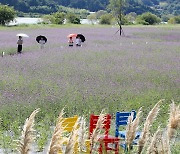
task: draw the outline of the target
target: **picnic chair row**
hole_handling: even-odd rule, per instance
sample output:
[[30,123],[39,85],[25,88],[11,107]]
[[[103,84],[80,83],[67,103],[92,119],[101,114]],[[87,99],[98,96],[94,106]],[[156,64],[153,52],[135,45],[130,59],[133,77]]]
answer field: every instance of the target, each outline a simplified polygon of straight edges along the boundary
[[[92,114],[90,115],[89,126],[89,139],[86,140],[84,144],[85,145],[85,149],[83,151],[79,151],[79,147],[78,142],[74,144],[74,154],[79,154],[81,153],[88,154],[92,153],[93,144],[91,139],[93,136],[95,131],[97,131],[97,125],[100,125],[102,131],[103,129],[104,133],[105,134],[98,136],[99,147],[98,148],[98,153],[101,154],[105,151],[107,152],[110,151],[114,152],[115,154],[119,154],[119,147],[123,148],[125,151],[127,148],[125,142],[126,135],[126,131],[124,130],[120,130],[121,125],[122,126],[126,126],[128,124],[128,120],[129,116],[132,116],[133,120],[136,118],[136,113],[134,110],[130,112],[117,112],[116,114],[115,127],[115,134],[114,136],[110,135],[110,131],[112,119],[112,116],[109,114],[107,114],[103,116],[103,120],[99,123],[100,117],[100,115],[96,115]],[[63,125],[67,133],[68,132],[72,132],[77,121],[78,120],[78,116],[73,116],[75,117],[64,118],[63,122],[62,126]],[[137,140],[138,140],[140,136],[140,132],[137,132],[134,139],[133,144],[137,144]],[[63,143],[64,145],[68,144],[67,139],[67,137],[64,137],[64,141]],[[59,151],[59,154],[64,153],[61,151]]]

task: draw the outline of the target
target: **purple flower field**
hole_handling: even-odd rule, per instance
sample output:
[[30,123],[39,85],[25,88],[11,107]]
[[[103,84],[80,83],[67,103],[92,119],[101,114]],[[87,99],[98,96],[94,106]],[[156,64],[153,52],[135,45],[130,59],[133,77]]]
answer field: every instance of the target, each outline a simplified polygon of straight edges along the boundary
[[[179,73],[180,67],[179,63],[180,59],[179,55],[180,45],[180,35],[179,28],[169,29],[168,28],[144,27],[139,28],[133,27],[126,27],[123,29],[126,37],[119,37],[119,35],[115,33],[117,29],[113,28],[95,28],[54,28],[18,30],[4,31],[0,31],[1,36],[0,41],[1,51],[8,49],[16,50],[16,42],[17,40],[16,33],[24,32],[30,36],[30,38],[24,38],[24,51],[23,55],[6,56],[2,58],[0,62],[1,86],[1,97],[2,103],[11,102],[12,98],[15,101],[20,101],[35,99],[40,97],[42,92],[48,98],[52,97],[51,99],[64,95],[69,88],[74,90],[85,96],[88,95],[97,95],[101,97],[106,97],[115,95],[119,95],[123,97],[123,93],[128,93],[139,96],[144,94],[146,92],[153,90],[166,92],[171,91],[175,92],[173,96],[177,99],[176,93],[179,87]],[[81,48],[69,48],[67,44],[67,35],[70,33],[83,33],[86,37],[86,41]],[[34,38],[38,35],[46,35],[49,41],[42,52]],[[38,88],[34,82],[38,82]]]
[[[70,28],[66,27],[32,28],[25,28],[17,30],[13,29],[7,30],[0,30],[0,51],[5,52],[5,56],[0,58],[0,107],[3,111],[4,115],[9,114],[8,120],[21,116],[22,120],[17,121],[19,125],[23,123],[24,119],[36,108],[40,106],[43,112],[39,121],[44,117],[52,117],[47,120],[54,122],[61,108],[65,106],[66,113],[70,115],[77,114],[83,114],[88,117],[89,113],[98,113],[105,107],[109,113],[114,113],[118,110],[136,110],[143,105],[145,113],[156,103],[161,99],[165,99],[160,115],[166,114],[171,98],[177,102],[179,101],[180,81],[180,27],[124,27],[123,30],[126,36],[120,37],[116,32],[118,28],[106,27],[78,27]],[[72,48],[68,47],[67,35],[71,33],[82,33],[87,39],[80,48],[75,46]],[[19,55],[7,55],[10,53],[16,53],[17,33],[25,33],[31,37],[24,39],[23,50],[23,54]],[[47,35],[48,41],[43,51],[34,39],[39,35]],[[160,116],[160,120],[166,120],[166,117]],[[0,117],[3,117],[2,111]],[[25,106],[21,109],[24,104]]]

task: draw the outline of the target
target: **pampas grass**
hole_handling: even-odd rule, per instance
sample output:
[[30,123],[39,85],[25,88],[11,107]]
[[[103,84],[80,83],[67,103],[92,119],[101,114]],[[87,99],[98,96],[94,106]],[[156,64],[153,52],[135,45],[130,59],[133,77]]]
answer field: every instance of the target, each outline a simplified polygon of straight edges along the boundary
[[172,103],[170,107],[170,115],[169,117],[167,129],[168,135],[169,140],[173,138],[175,136],[176,132],[177,129],[180,128],[180,111],[179,106],[175,105],[175,103],[173,100]]
[[152,138],[149,147],[148,145],[147,153],[145,154],[158,154],[158,150],[157,145],[158,136],[159,136],[161,132],[160,127],[158,127],[157,131],[155,133]]
[[18,146],[17,151],[22,154],[27,154],[29,153],[31,149],[31,145],[35,138],[34,133],[35,131],[33,127],[34,127],[34,122],[36,114],[41,110],[39,109],[35,109],[37,110],[33,111],[29,118],[26,119],[23,129],[21,137],[21,140],[18,141]]
[[99,138],[100,133],[101,134],[102,129],[104,125],[103,123],[104,123],[105,118],[105,114],[103,113],[104,111],[103,109],[100,114],[97,122],[96,127],[93,132],[91,136],[90,137],[91,148],[91,152],[92,154],[95,147],[95,142],[96,144]]
[[161,154],[170,154],[171,153],[170,148],[169,139],[167,135],[167,132],[166,134],[161,136],[160,140],[160,144],[158,144],[158,153]]
[[80,122],[80,127],[78,131],[78,137],[79,135],[78,139],[78,143],[80,150],[80,151],[84,151],[85,148],[83,148],[87,146],[85,144],[88,139],[88,133],[86,125],[86,121],[84,117],[81,117]]
[[55,154],[61,151],[62,150],[61,147],[62,149],[62,144],[64,141],[62,138],[62,134],[64,131],[64,127],[62,125],[63,121],[64,109],[62,109],[59,115],[56,126],[55,127],[54,132],[52,136],[48,152],[48,154]]
[[[63,108],[59,115],[50,143],[49,148],[47,154],[77,154],[85,152],[85,143],[90,142],[88,149],[92,150],[88,152],[94,154],[98,152],[96,145],[103,129],[106,116],[103,110],[100,114],[96,124],[96,128],[95,128],[90,136],[90,139],[88,140],[88,136],[85,118],[81,117],[77,120],[69,137],[64,137],[63,134],[67,132],[65,130],[66,126],[63,125],[64,120],[63,116],[64,114],[64,110]],[[171,152],[172,139],[175,137],[176,132],[180,127],[180,111],[178,106],[172,100],[172,104],[170,106],[170,114],[167,127],[164,131],[161,131],[159,126],[152,138],[150,134],[150,129],[159,112],[160,108],[160,103],[164,100],[160,100],[152,109],[149,113],[144,124],[143,130],[140,136],[138,143],[138,148],[133,150],[133,152],[137,152],[139,154],[143,153],[150,154],[170,154]],[[27,118],[22,131],[21,139],[18,143],[18,152],[22,154],[29,154],[33,140],[35,139],[34,132],[34,121],[35,115],[39,112],[39,108],[31,114],[29,118]],[[134,141],[139,124],[141,112],[141,107],[137,113],[136,117],[133,121],[133,115],[129,116],[128,120],[128,124],[126,128],[126,135],[125,142],[127,147],[126,152],[130,153],[132,151],[131,147],[133,146],[133,141]],[[102,144],[102,149],[104,154],[108,154],[103,143]],[[1,117],[0,120],[1,123]]]
[[160,103],[164,100],[160,100],[152,109],[149,113],[144,124],[144,127],[142,132],[140,136],[140,138],[138,142],[138,154],[140,154],[142,151],[146,143],[150,133],[149,130],[150,132],[150,128],[153,122],[156,118],[159,112],[160,108]]
[[75,145],[79,144],[78,143],[78,133],[79,129],[78,131],[79,127],[78,129],[79,124],[79,120],[78,119],[73,128],[73,132],[72,130],[70,137],[69,135],[68,143],[66,147],[65,154],[76,154],[78,153],[77,149],[78,147],[77,145],[75,149]]
[[125,141],[127,146],[127,150],[130,150],[130,148],[135,137],[136,133],[136,132],[138,128],[140,117],[141,111],[142,113],[141,109],[143,108],[140,108],[135,119],[133,121],[133,115],[132,113],[130,117],[129,115],[128,122],[128,124],[126,130],[126,136]]

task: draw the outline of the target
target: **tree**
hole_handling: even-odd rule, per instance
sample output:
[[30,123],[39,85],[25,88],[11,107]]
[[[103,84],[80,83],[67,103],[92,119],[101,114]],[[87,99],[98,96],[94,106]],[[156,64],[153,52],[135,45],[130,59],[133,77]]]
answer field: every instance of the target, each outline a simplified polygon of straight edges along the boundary
[[57,12],[53,14],[54,18],[55,25],[56,24],[63,24],[65,20],[65,13],[59,12]]
[[69,23],[78,24],[80,24],[80,18],[76,15],[72,13],[68,13],[66,17]]
[[170,18],[168,21],[169,24],[180,24],[180,16],[177,16]]
[[108,11],[100,10],[99,11],[95,13],[98,20],[99,19],[100,19],[102,15],[104,15],[108,13],[106,12]]
[[153,25],[161,22],[160,18],[153,14],[149,12],[145,13],[137,17],[137,23],[145,25]]
[[93,13],[89,15],[88,14],[87,18],[91,23],[93,26],[95,24],[97,20],[96,13]]
[[9,23],[9,22],[14,20],[16,13],[16,11],[12,8],[6,5],[0,5],[0,25],[5,25]]
[[116,20],[119,26],[119,30],[118,30],[120,33],[120,37],[122,34],[122,21],[123,11],[126,5],[127,5],[126,0],[111,0],[108,2],[110,2],[108,6],[112,13],[112,14]]
[[105,14],[101,16],[100,19],[100,24],[103,24],[110,25],[112,20],[112,15],[110,14]]

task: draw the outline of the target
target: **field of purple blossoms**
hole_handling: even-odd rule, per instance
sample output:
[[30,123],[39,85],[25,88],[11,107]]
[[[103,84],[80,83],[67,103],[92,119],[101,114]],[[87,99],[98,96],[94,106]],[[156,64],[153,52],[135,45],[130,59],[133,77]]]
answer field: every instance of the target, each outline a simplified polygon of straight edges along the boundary
[[[62,108],[65,107],[66,116],[77,115],[83,115],[88,118],[91,113],[99,114],[101,110],[105,108],[108,113],[114,114],[118,111],[129,111],[133,109],[138,110],[142,105],[144,111],[143,115],[147,115],[146,111],[149,111],[155,103],[161,99],[165,99],[161,107],[161,111],[157,121],[165,122],[168,118],[164,115],[167,111],[171,100],[179,101],[180,83],[180,27],[124,27],[123,29],[125,36],[121,37],[116,32],[118,28],[110,27],[95,27],[76,27],[72,28],[66,27],[27,28],[17,29],[9,28],[0,30],[0,53],[5,51],[5,56],[0,58],[0,117],[1,121],[0,130],[0,146],[6,148],[13,147],[13,140],[17,138],[21,132],[21,128],[26,118],[34,109],[39,107],[41,111],[37,117],[38,125],[36,126],[39,134],[38,142],[39,150],[43,148],[47,141],[48,135],[52,133],[50,128],[55,125],[57,116]],[[68,48],[67,35],[71,33],[82,33],[86,38],[86,42],[80,47]],[[17,33],[25,33],[31,37],[24,39],[23,50],[23,54],[19,55],[15,54],[16,52]],[[45,35],[48,39],[45,49],[41,50],[35,39],[37,35]],[[157,127],[158,123],[153,127]]]

